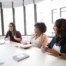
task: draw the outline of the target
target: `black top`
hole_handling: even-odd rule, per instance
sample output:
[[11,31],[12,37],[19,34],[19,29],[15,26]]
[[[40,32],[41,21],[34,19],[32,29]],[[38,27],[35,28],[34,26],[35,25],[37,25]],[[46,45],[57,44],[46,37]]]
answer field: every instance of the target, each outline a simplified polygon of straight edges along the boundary
[[[65,39],[61,38],[63,39],[63,45],[59,45],[61,46],[60,52],[62,53],[66,53],[66,45],[65,41],[66,43]],[[56,44],[56,41],[55,36],[49,44],[48,43],[48,48],[53,48],[54,44]]]

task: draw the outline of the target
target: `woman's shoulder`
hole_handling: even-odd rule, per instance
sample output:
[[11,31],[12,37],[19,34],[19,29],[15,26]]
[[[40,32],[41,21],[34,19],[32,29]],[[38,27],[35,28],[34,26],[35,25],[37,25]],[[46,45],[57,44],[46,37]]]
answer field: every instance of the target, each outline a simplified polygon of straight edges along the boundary
[[32,39],[37,35],[35,33],[31,35],[31,39]]
[[[41,37],[45,38],[49,38],[48,37],[46,34],[42,34]],[[32,37],[35,37],[36,35],[37,34],[32,34]]]
[[16,31],[16,33],[20,33],[20,31]]
[[6,34],[10,33],[10,31],[7,31]]
[[20,31],[16,31],[16,34],[20,34],[21,35]]
[[43,34],[43,37],[46,38],[47,37],[48,39],[48,35],[47,34]]
[[33,36],[37,35],[35,34],[35,33],[31,35]]

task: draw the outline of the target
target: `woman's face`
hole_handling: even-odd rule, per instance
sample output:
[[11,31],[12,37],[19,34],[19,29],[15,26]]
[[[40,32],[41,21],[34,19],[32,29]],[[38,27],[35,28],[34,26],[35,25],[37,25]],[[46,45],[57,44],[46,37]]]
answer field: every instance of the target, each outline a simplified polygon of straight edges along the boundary
[[13,28],[12,24],[9,24],[9,29],[12,33],[13,29]]
[[40,29],[37,27],[35,27],[34,32],[36,33],[40,33]]
[[55,32],[55,34],[57,34],[57,28],[55,24],[53,28]]

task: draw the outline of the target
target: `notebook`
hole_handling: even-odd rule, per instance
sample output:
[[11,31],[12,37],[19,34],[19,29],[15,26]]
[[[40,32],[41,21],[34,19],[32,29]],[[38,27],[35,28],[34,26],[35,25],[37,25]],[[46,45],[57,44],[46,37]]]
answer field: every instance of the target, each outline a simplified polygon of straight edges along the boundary
[[13,56],[13,59],[17,61],[20,61],[29,57],[30,56],[24,53],[23,53],[21,54],[20,54]]

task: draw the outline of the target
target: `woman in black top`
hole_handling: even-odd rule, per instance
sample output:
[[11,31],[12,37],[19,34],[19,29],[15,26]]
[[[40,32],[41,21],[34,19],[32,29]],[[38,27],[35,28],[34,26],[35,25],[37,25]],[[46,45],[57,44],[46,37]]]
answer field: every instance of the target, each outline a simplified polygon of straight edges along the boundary
[[[42,51],[46,50],[49,54],[54,56],[66,59],[66,19],[58,19],[58,21],[57,19],[53,28],[55,32],[55,36],[52,40],[48,45],[47,47],[42,46]],[[55,47],[54,46],[57,48],[58,46],[59,50],[60,51],[56,51],[58,50],[53,48]]]

